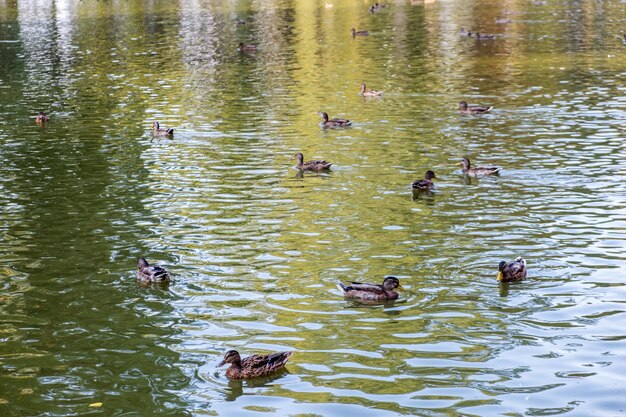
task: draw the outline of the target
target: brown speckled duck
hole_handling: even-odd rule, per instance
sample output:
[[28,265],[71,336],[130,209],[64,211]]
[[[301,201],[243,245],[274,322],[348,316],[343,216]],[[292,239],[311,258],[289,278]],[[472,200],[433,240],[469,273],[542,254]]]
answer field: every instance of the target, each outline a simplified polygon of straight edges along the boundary
[[382,91],[372,90],[368,90],[365,83],[361,83],[361,86],[360,95],[367,97],[375,97],[380,96],[384,93]]
[[525,279],[527,275],[526,265],[526,261],[522,257],[518,257],[512,262],[501,261],[499,265],[499,271],[496,279],[500,282],[507,282],[520,281]]
[[333,164],[324,160],[314,160],[303,162],[304,158],[302,153],[298,153],[294,156],[298,161],[296,167],[302,171],[317,171],[328,170],[331,166]]
[[158,136],[173,136],[174,132],[174,128],[165,129],[167,128],[161,128],[159,123],[158,121],[154,121],[152,125],[153,125],[153,135]]
[[366,30],[360,30],[358,31],[354,28],[351,29],[352,35],[353,37],[360,36],[368,36],[369,34],[370,33]]
[[49,121],[49,116],[45,113],[42,111],[41,110],[35,118],[36,123],[39,124],[44,124],[44,123]]
[[463,158],[459,163],[462,167],[463,173],[469,175],[474,176],[478,176],[495,175],[499,174],[500,168],[498,167],[472,167],[469,158]]
[[321,116],[323,120],[321,125],[324,127],[344,127],[351,126],[352,122],[350,120],[346,119],[337,118],[329,119],[328,113],[324,112],[318,112],[318,116],[319,114]]
[[136,274],[138,279],[144,282],[166,282],[170,280],[168,272],[163,268],[159,266],[155,265],[149,265],[145,258],[142,257],[137,260],[137,272]]
[[341,282],[338,282],[338,288],[343,291],[345,297],[347,298],[368,301],[377,301],[394,300],[398,298],[399,294],[394,290],[397,288],[403,289],[396,277],[389,276],[384,278],[383,285],[376,284],[353,282],[351,282],[349,286]]
[[467,102],[463,101],[462,100],[459,104],[458,109],[459,113],[466,114],[470,114],[474,115],[477,114],[481,114],[490,112],[493,108],[493,106],[486,107],[480,106],[468,106]]
[[432,170],[428,170],[425,174],[425,178],[416,181],[412,183],[412,190],[425,191],[431,190],[436,186],[432,180],[433,178],[437,178]]
[[247,379],[265,376],[270,374],[284,367],[286,363],[293,353],[292,351],[284,352],[280,352],[267,355],[252,355],[242,360],[239,353],[235,350],[229,350],[225,355],[223,361],[218,364],[218,368],[230,362],[231,366],[226,370],[226,377],[230,379]]

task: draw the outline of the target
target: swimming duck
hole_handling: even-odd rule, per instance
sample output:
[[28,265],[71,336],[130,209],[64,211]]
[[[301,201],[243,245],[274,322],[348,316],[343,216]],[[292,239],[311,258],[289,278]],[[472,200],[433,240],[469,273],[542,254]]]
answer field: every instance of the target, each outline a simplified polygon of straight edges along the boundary
[[364,300],[369,301],[377,301],[394,300],[398,298],[399,294],[394,289],[398,288],[403,289],[396,277],[390,276],[384,278],[383,285],[376,284],[353,282],[351,282],[349,286],[341,282],[338,282],[338,288],[343,291],[345,297],[347,298]]
[[257,50],[257,47],[254,45],[249,44],[247,45],[242,42],[240,42],[238,47],[238,51],[243,52],[253,52]]
[[481,114],[489,112],[493,109],[493,106],[486,107],[480,106],[468,106],[467,102],[463,101],[461,101],[458,108],[458,112],[464,114]]
[[137,279],[146,282],[164,282],[169,281],[170,278],[168,272],[163,268],[159,266],[155,265],[149,265],[145,258],[142,257],[137,260]]
[[479,39],[484,39],[489,40],[497,38],[495,34],[480,34],[478,31],[476,34],[476,38]]
[[465,28],[462,27],[459,34],[463,36],[467,36],[470,37],[472,36],[472,32],[470,31],[466,31]]
[[426,191],[431,190],[436,186],[432,180],[433,178],[437,178],[432,170],[428,170],[425,174],[425,178],[418,180],[412,183],[412,189],[415,190]]
[[366,30],[362,30],[358,31],[354,28],[351,29],[352,35],[353,37],[360,36],[368,36],[369,34],[370,33]]
[[497,279],[500,282],[505,282],[520,281],[525,279],[527,275],[526,265],[526,261],[522,257],[518,257],[512,262],[501,261],[499,265]]
[[36,123],[41,124],[45,123],[45,122],[49,121],[49,116],[42,111],[41,110],[35,118]]
[[361,83],[361,88],[360,95],[368,97],[373,97],[380,96],[384,93],[382,91],[372,90],[368,90],[365,83]]
[[223,361],[218,364],[218,368],[230,362],[231,366],[226,370],[226,377],[230,379],[247,379],[264,376],[268,375],[284,367],[289,358],[292,356],[293,352],[280,352],[267,355],[252,355],[242,360],[239,353],[235,350],[229,350],[225,355]]
[[464,174],[475,176],[492,175],[499,174],[500,168],[498,167],[476,167],[472,168],[470,162],[469,158],[464,158],[458,164],[462,166],[462,170]]
[[298,164],[295,166],[302,171],[317,171],[326,170],[331,167],[332,163],[321,160],[315,160],[304,162],[303,161],[304,158],[302,153],[297,153],[294,158],[298,159]]
[[324,127],[346,127],[351,125],[352,123],[351,121],[347,119],[335,118],[329,120],[329,115],[325,112],[318,112],[318,116],[319,114],[321,116],[323,120],[322,125]]
[[173,128],[166,129],[164,128],[160,128],[160,125],[158,121],[154,121],[152,125],[153,125],[153,134],[156,136],[173,136],[174,132]]

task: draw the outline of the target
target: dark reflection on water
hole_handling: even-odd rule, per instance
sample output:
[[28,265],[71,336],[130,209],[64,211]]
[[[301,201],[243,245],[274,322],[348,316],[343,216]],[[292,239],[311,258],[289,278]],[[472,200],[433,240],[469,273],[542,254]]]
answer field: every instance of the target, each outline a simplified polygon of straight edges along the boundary
[[[620,414],[624,346],[623,315],[626,226],[624,219],[624,51],[620,36],[626,12],[621,2],[441,2],[397,2],[373,14],[360,2],[280,2],[272,3],[38,1],[0,4],[0,304],[0,415],[17,415],[333,415],[396,416],[401,415]],[[248,382],[230,382],[216,365],[228,348],[247,354],[295,349],[286,372]],[[335,287],[336,280],[378,282],[386,275],[398,276],[406,288],[397,302],[371,305],[346,301]],[[171,285],[141,285],[134,280],[137,256],[165,266],[175,279]],[[528,260],[529,279],[522,283],[497,285],[497,263],[522,255]],[[502,166],[500,177],[471,178],[460,173],[458,161],[467,155],[477,164]],[[294,169],[294,153],[334,162],[330,173],[304,173]],[[456,104],[463,99],[472,104],[494,105],[493,113],[477,117],[457,115]],[[409,186],[429,168],[438,173],[434,192],[414,193]],[[318,110],[354,121],[351,129],[321,129]],[[150,127],[154,119],[177,130],[173,139],[152,137]],[[496,34],[496,40],[481,40],[459,35],[459,28]],[[361,82],[386,94],[372,100],[358,95]],[[33,116],[42,109],[52,116],[46,126],[36,126]],[[238,53],[238,42],[257,45],[256,53]],[[353,39],[349,29],[358,26],[371,34]]]

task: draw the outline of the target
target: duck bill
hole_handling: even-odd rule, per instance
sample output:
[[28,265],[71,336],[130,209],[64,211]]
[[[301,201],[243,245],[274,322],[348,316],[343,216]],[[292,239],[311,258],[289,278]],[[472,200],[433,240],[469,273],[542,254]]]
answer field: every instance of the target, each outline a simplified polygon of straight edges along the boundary
[[497,276],[497,280],[498,282],[502,282],[503,278],[503,275],[501,271],[499,271]]
[[225,361],[221,361],[217,366],[217,367],[221,367],[225,365]]
[[406,290],[405,289],[402,285],[399,284],[397,288],[402,290]]

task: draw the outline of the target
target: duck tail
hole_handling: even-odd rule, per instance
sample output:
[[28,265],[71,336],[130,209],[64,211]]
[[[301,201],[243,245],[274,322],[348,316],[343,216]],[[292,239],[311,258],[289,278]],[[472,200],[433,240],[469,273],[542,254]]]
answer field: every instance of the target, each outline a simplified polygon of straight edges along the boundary
[[173,135],[174,131],[174,128],[170,128],[168,129],[167,129],[166,133],[169,135]]

